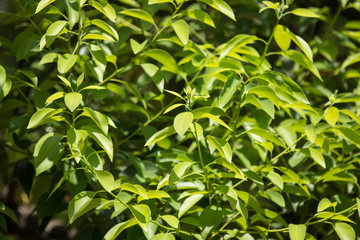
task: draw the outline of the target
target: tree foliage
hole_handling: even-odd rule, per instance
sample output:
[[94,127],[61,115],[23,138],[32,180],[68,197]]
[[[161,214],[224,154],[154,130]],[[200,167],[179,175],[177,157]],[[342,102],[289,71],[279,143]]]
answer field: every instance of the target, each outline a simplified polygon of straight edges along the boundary
[[360,12],[360,1],[343,0],[326,5],[320,1],[299,1],[187,0],[20,0],[7,3],[7,12],[0,13],[0,65],[0,150],[2,155],[0,187],[18,193],[19,197],[7,195],[0,204],[0,239],[5,237],[9,220],[18,221],[10,206],[25,202],[34,207],[42,226],[38,230],[39,237],[52,218],[62,219],[77,231],[76,240],[85,237],[93,239],[289,239],[293,240],[316,239],[355,239],[360,236],[359,159],[360,136],[359,37],[360,22],[351,16]]

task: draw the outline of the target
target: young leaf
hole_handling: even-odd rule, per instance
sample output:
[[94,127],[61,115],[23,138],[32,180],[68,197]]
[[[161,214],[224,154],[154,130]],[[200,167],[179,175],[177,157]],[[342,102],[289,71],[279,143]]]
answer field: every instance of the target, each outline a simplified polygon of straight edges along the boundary
[[360,147],[360,134],[359,134],[351,129],[343,126],[339,126],[341,127],[334,128],[335,131],[346,138],[348,140],[353,143],[359,147]]
[[205,3],[210,6],[221,12],[233,20],[236,21],[236,19],[231,7],[224,1],[222,0],[200,0],[200,1]]
[[147,56],[154,59],[159,62],[163,64],[165,68],[164,70],[166,70],[174,73],[177,74],[179,70],[178,71],[178,66],[175,60],[170,54],[165,51],[161,49],[152,49],[143,53],[144,56]]
[[180,107],[181,106],[185,106],[185,104],[175,104],[171,106],[165,110],[163,114],[165,114],[175,109],[176,108]]
[[189,27],[187,23],[183,20],[182,19],[177,21],[176,21],[172,23],[173,28],[176,34],[180,40],[184,45],[186,45],[189,39]]
[[136,221],[135,217],[124,222],[119,223],[114,226],[105,234],[104,239],[105,240],[115,240],[120,233],[126,229],[131,227],[137,224],[137,219]]
[[64,74],[68,72],[74,65],[76,62],[78,58],[78,55],[65,54],[63,55],[59,55],[58,62],[58,63],[57,67],[60,74]]
[[224,107],[231,99],[235,93],[237,89],[237,88],[242,81],[242,77],[239,77],[237,74],[233,73],[228,76],[224,86],[220,94],[219,99],[219,108],[224,108]]
[[[164,83],[165,83],[163,75],[159,68],[155,65],[150,63],[144,63],[140,65],[144,70],[146,74],[150,77],[160,91],[162,93],[164,89]],[[165,110],[164,114],[166,112]]]
[[179,135],[181,138],[189,128],[192,123],[193,119],[193,114],[190,112],[184,112],[177,115],[174,120],[174,128],[175,130]]
[[103,50],[98,46],[93,44],[89,44],[89,48],[90,52],[95,63],[99,68],[102,73],[105,72],[106,66],[107,65],[106,56]]
[[328,198],[323,198],[319,203],[317,208],[317,212],[321,212],[332,206],[332,204]]
[[111,35],[117,40],[119,39],[119,38],[118,34],[114,28],[106,23],[106,22],[99,19],[93,19],[92,21],[91,19],[91,23],[96,26],[100,28],[105,31]]
[[181,14],[197,20],[202,22],[210,26],[215,28],[215,24],[214,24],[213,20],[210,15],[209,15],[205,12],[201,10],[197,9],[188,9],[190,10],[185,10],[181,12]]
[[336,107],[333,107],[329,108],[325,116],[324,117],[327,122],[332,126],[334,126],[336,123],[338,119],[339,115],[339,111]]
[[355,232],[353,228],[348,224],[343,222],[336,222],[333,226],[337,234],[341,240],[355,240],[356,238]]
[[322,167],[325,168],[326,168],[325,160],[324,159],[320,151],[314,148],[309,148],[311,158]]
[[114,186],[114,179],[113,175],[109,172],[104,170],[95,170],[94,172],[96,176],[96,177],[107,192],[111,192]]
[[205,195],[201,194],[195,194],[185,199],[185,200],[180,207],[178,214],[178,218],[182,218],[180,217],[184,214],[200,200]]
[[116,22],[116,13],[113,7],[105,0],[104,0],[100,2],[92,0],[89,0],[89,4],[102,13],[109,19],[113,22]]
[[277,25],[277,26],[274,33],[274,37],[275,41],[277,44],[281,49],[281,50],[285,51],[289,49],[291,43],[291,39],[289,36],[288,32],[289,30],[285,27],[282,25]]
[[128,206],[131,212],[138,222],[145,225],[146,226],[148,226],[150,221],[151,213],[150,207],[144,204],[140,204],[138,205],[130,205]]
[[295,9],[289,12],[289,13],[299,16],[311,18],[320,18],[320,16],[310,10],[302,8],[299,8]]
[[47,98],[45,103],[48,104],[46,103],[50,103],[58,99],[62,98],[67,94],[64,92],[57,92],[53,94]]
[[6,76],[6,72],[4,68],[0,65],[0,101],[10,92],[12,84],[11,80],[7,79]]
[[289,231],[290,239],[293,240],[304,240],[306,236],[306,226],[303,224],[296,225],[294,224],[289,224]]
[[63,147],[61,143],[61,141],[63,137],[64,136],[58,133],[57,133],[52,132],[45,135],[37,142],[35,147],[33,157],[34,155],[34,165],[36,172],[36,176],[49,169],[62,157],[64,148]]
[[47,120],[53,116],[63,111],[61,110],[63,109],[55,109],[49,108],[45,108],[39,110],[35,113],[33,115],[30,119],[27,129],[35,128],[36,127],[47,122]]
[[104,134],[108,134],[108,122],[105,116],[101,113],[97,111],[90,109],[92,108],[84,107],[83,110],[83,115],[90,117],[96,124],[98,126],[99,126],[104,133]]
[[207,137],[209,146],[213,146],[212,147],[217,149],[222,157],[224,157],[227,161],[231,163],[232,161],[232,152],[231,148],[229,144],[226,140],[208,135]]
[[120,13],[125,15],[137,18],[148,22],[156,26],[156,25],[153,19],[149,13],[144,10],[140,9],[127,9],[120,12]]
[[280,190],[283,190],[284,184],[284,182],[282,178],[278,173],[274,172],[269,172],[266,176],[274,185],[280,188]]
[[109,157],[109,158],[112,162],[113,158],[113,145],[110,137],[109,136],[104,134],[98,127],[89,125],[90,126],[83,126],[82,128],[87,131],[88,135],[98,143],[104,150]]
[[266,130],[259,128],[253,128],[251,129],[246,131],[249,133],[254,134],[263,138],[274,143],[275,144],[280,146],[284,148],[286,148],[286,147],[282,140],[280,139],[272,133]]
[[278,205],[283,208],[285,208],[285,202],[284,197],[278,192],[273,190],[269,190],[265,192],[265,195],[271,200]]
[[81,216],[91,209],[87,210],[87,208],[90,204],[92,200],[98,192],[90,191],[83,191],[79,193],[70,201],[68,211],[68,215],[70,224],[74,222],[77,218]]
[[343,62],[341,68],[343,70],[349,66],[360,61],[360,53],[354,53],[356,54],[352,54],[347,57]]
[[169,183],[170,187],[174,187],[173,186],[176,182],[180,180],[190,166],[194,164],[191,162],[180,162],[174,167],[170,175],[169,179]]
[[174,217],[176,216],[170,215],[165,215],[161,216],[161,217],[167,224],[176,229],[178,229],[180,225],[179,225],[180,223],[178,219],[179,218]]
[[141,51],[145,46],[147,44],[148,40],[146,40],[142,43],[141,44],[136,41],[137,40],[131,39],[130,40],[130,44],[131,48],[135,55]]
[[35,13],[36,14],[52,3],[56,0],[42,0],[38,3]]
[[173,126],[169,126],[171,127],[167,127],[157,132],[152,136],[151,136],[145,144],[145,146],[148,146],[164,139],[169,136],[175,134],[173,133],[177,133],[176,132]]
[[82,94],[75,92],[71,92],[73,93],[67,93],[64,98],[65,104],[72,113],[80,104],[82,100]]

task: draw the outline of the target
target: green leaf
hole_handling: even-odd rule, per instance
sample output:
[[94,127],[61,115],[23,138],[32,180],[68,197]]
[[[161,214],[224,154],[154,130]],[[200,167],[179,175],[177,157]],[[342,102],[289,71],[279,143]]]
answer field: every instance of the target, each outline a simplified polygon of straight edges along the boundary
[[303,128],[306,135],[306,136],[310,142],[314,143],[316,139],[316,135],[317,136],[315,127],[312,125],[308,125],[310,126],[304,126]]
[[231,163],[232,161],[232,152],[231,148],[229,144],[226,140],[208,135],[207,137],[208,143],[212,153],[214,152],[215,148],[219,151],[220,155],[226,159],[227,161]]
[[152,49],[143,53],[143,55],[154,59],[164,65],[164,70],[166,70],[176,74],[179,72],[177,64],[174,58],[167,52],[161,49]]
[[35,128],[36,127],[48,122],[49,119],[53,116],[63,111],[61,110],[63,109],[57,109],[47,108],[43,108],[45,109],[41,109],[35,113],[33,115],[30,119],[27,129]]
[[282,51],[282,55],[290,59],[299,64],[311,72],[318,78],[322,81],[323,81],[319,72],[315,65],[304,55],[302,53],[292,50]]
[[299,8],[295,9],[289,12],[289,13],[299,16],[311,18],[320,18],[320,16],[310,10],[303,8]]
[[356,200],[358,213],[358,214],[360,218],[360,200],[358,197]]
[[303,224],[296,225],[294,224],[289,224],[289,231],[290,239],[293,240],[304,240],[306,236],[306,226]]
[[353,120],[359,124],[360,124],[360,117],[358,116],[353,112],[347,109],[343,109],[339,111],[341,112],[352,118]]
[[149,40],[146,40],[142,43],[141,44],[136,41],[137,40],[131,39],[130,40],[130,44],[131,48],[135,55],[141,51],[146,45],[148,41]]
[[[160,91],[162,93],[164,89],[164,83],[165,83],[163,75],[159,68],[155,65],[150,63],[142,63],[141,66],[145,72],[152,80]],[[165,110],[164,114],[166,112]]]
[[64,74],[68,72],[74,65],[76,62],[78,58],[78,55],[65,54],[63,55],[59,55],[58,62],[58,63],[57,67],[60,74]]
[[12,81],[6,78],[6,73],[5,68],[0,65],[0,101],[10,92],[12,85]]
[[116,22],[116,13],[113,7],[105,0],[103,0],[100,2],[92,0],[89,0],[89,4],[102,13],[110,20],[113,22]]
[[48,53],[44,55],[41,60],[39,64],[41,65],[44,64],[50,63],[57,62],[58,58],[58,54],[56,53]]
[[355,240],[356,238],[355,232],[353,228],[348,224],[343,222],[336,222],[333,226],[337,234],[341,240]]
[[61,20],[53,23],[49,26],[46,32],[42,38],[40,42],[40,50],[42,50],[45,46],[46,45],[48,47],[52,44],[57,37],[63,30],[66,26],[68,22],[66,21]]
[[179,225],[180,223],[178,219],[179,218],[174,217],[176,216],[170,215],[165,215],[161,216],[161,217],[167,224],[176,229],[178,229],[180,225]]
[[144,199],[148,199],[147,192],[143,187],[137,184],[133,184],[125,183],[121,186],[121,190],[124,191],[128,191],[137,194],[143,198]]
[[185,45],[188,43],[189,37],[189,32],[190,32],[188,24],[183,20],[181,19],[182,20],[178,20],[172,23],[173,28],[176,34],[182,43]]
[[190,124],[190,129],[194,134],[196,138],[200,141],[202,140],[203,136],[203,129],[201,125],[196,122],[194,123],[191,125]]
[[64,136],[58,133],[50,132],[52,133],[48,133],[41,138],[36,144],[33,155],[34,157],[34,165],[36,172],[36,176],[49,169],[62,157],[64,149],[61,143],[61,141],[63,137]]
[[51,103],[56,100],[64,97],[66,94],[65,92],[57,92],[53,94],[47,98],[45,103],[47,103],[45,104]]
[[130,205],[128,206],[131,212],[138,222],[145,225],[146,226],[148,226],[150,221],[151,213],[150,207],[144,204],[140,204],[138,205]]
[[121,223],[119,223],[114,226],[108,231],[104,237],[104,240],[115,240],[120,233],[126,229],[133,226],[137,224],[137,220],[134,218],[133,218]]
[[38,3],[35,13],[36,14],[52,3],[56,0],[42,0]]
[[99,68],[102,73],[105,72],[106,66],[107,65],[106,56],[103,50],[103,49],[98,46],[93,44],[89,44],[89,49],[93,59],[95,63]]
[[204,195],[202,194],[195,194],[185,199],[185,200],[181,205],[178,214],[178,218],[181,218],[182,214],[183,215],[192,207],[201,199],[202,199]]
[[164,233],[159,233],[154,236],[151,238],[149,239],[152,240],[175,240],[175,239],[174,235],[168,232]]
[[249,130],[247,130],[247,134],[248,133],[254,134],[263,138],[274,143],[275,144],[280,146],[284,148],[286,148],[285,144],[276,136],[272,133],[266,130],[259,128],[253,128]]
[[236,21],[236,19],[231,7],[224,1],[222,0],[200,0],[200,1],[205,3],[210,6],[221,12],[233,20]]
[[156,25],[152,17],[149,13],[144,10],[140,9],[127,9],[120,12],[120,13],[125,15],[137,18],[143,20],[152,24],[156,27]]
[[285,202],[284,197],[278,192],[273,190],[269,190],[265,192],[265,195],[271,200],[278,205],[283,208],[285,208]]
[[285,51],[289,49],[291,43],[291,39],[288,33],[286,32],[290,31],[285,27],[282,25],[277,25],[274,33],[274,37],[275,41],[277,44],[281,49],[281,50]]
[[100,28],[108,33],[112,36],[117,40],[119,40],[119,38],[118,34],[115,29],[104,21],[99,19],[95,19],[91,20],[91,23],[96,26]]
[[69,223],[71,224],[78,218],[87,212],[91,210],[92,209],[88,207],[97,207],[95,206],[90,206],[92,205],[91,203],[97,192],[91,191],[83,191],[79,193],[70,201],[69,205],[68,210]]
[[100,127],[100,129],[105,133],[103,134],[108,134],[108,122],[105,116],[101,113],[97,111],[90,109],[92,108],[84,107],[83,110],[84,112],[81,114],[90,117],[96,124],[96,125]]
[[225,105],[229,102],[235,93],[239,85],[242,81],[242,77],[239,77],[237,74],[233,73],[228,76],[223,88],[220,94],[219,99],[219,108],[223,109]]
[[332,126],[334,126],[336,123],[338,119],[339,115],[339,111],[336,107],[332,107],[328,109],[326,115],[324,117],[327,122]]
[[214,230],[219,226],[222,221],[223,217],[223,212],[220,206],[211,205],[213,206],[208,206],[201,212],[200,219],[200,223],[203,229],[202,235],[205,240],[208,235],[208,234]]
[[181,138],[189,128],[192,123],[193,119],[193,114],[190,112],[184,112],[177,115],[174,120],[174,128],[175,130],[179,135]]
[[187,169],[195,163],[192,162],[180,162],[175,166],[171,172],[169,179],[169,183],[170,187],[173,187],[176,182],[180,180],[187,170]]
[[210,15],[209,15],[205,12],[201,10],[197,9],[188,9],[190,10],[185,10],[181,12],[181,14],[197,20],[202,22],[210,26],[215,28],[215,24],[214,24],[213,20]]
[[255,97],[252,93],[248,93],[247,95],[246,93],[246,98],[245,102],[249,104],[251,104],[263,110],[273,119],[274,119],[275,110],[274,105],[272,101],[268,99],[262,99]]
[[278,173],[274,172],[270,172],[266,174],[266,177],[276,186],[280,188],[280,190],[283,190],[284,184],[284,182],[282,178]]
[[229,162],[224,158],[218,158],[212,163],[215,163],[224,167],[230,170],[236,174],[235,177],[238,178],[243,179],[245,178],[243,173],[240,168],[237,167],[234,163],[230,162]]
[[149,0],[148,3],[149,5],[163,3],[173,3],[173,0]]
[[72,113],[80,104],[82,100],[82,94],[75,92],[71,92],[73,93],[67,93],[64,98],[65,104]]
[[169,126],[171,127],[167,127],[157,132],[152,136],[151,136],[145,144],[145,146],[148,146],[164,139],[169,136],[175,134],[173,133],[177,133],[176,132],[173,126]]
[[334,206],[335,208],[336,202],[335,203],[331,203],[329,199],[327,198],[323,198],[319,203],[317,208],[317,212],[321,212],[325,210],[330,207]]
[[185,104],[175,104],[171,106],[166,109],[163,114],[165,114],[175,109],[176,108],[180,107],[181,106],[185,106]]
[[360,53],[356,53],[354,54],[350,54],[343,62],[341,66],[341,68],[342,70],[355,63],[360,62]]
[[343,126],[339,126],[341,127],[334,128],[335,131],[344,137],[348,140],[353,143],[359,147],[360,147],[360,134],[356,132],[349,128]]
[[0,203],[0,212],[6,215],[12,219],[16,224],[18,224],[18,220],[16,215],[15,215],[14,211],[7,206],[1,202]]
[[98,128],[90,125],[91,126],[86,126],[82,127],[83,129],[87,131],[88,135],[98,143],[104,150],[109,157],[112,162],[113,158],[113,145],[110,137],[102,132],[100,132]]
[[318,150],[314,148],[310,148],[308,149],[302,149],[301,151],[311,158],[322,167],[325,168],[326,168],[326,166],[324,158],[322,155],[322,153]]
[[104,170],[95,170],[94,172],[101,185],[102,185],[107,192],[111,192],[114,186],[114,179],[113,175],[109,172]]

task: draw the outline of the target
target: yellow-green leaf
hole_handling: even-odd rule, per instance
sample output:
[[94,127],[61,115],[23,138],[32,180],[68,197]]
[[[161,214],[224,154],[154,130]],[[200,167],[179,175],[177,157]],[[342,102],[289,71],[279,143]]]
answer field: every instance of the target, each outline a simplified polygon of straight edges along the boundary
[[181,19],[182,20],[178,20],[172,23],[173,28],[176,34],[180,40],[184,45],[186,45],[189,39],[189,32],[190,32],[188,24],[183,20]]
[[289,224],[289,231],[290,239],[293,240],[304,240],[306,236],[306,226],[303,224],[296,225],[294,224]]
[[72,113],[80,104],[82,100],[82,94],[74,92],[72,93],[67,93],[64,98],[65,104]]
[[289,12],[292,14],[299,16],[311,18],[320,18],[320,16],[312,11],[304,8],[299,8],[295,9]]

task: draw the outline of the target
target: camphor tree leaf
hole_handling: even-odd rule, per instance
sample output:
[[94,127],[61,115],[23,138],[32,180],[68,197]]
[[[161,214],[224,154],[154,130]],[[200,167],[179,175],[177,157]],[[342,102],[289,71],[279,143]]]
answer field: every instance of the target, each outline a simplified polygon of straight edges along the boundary
[[137,224],[137,219],[136,221],[135,217],[124,222],[119,223],[114,226],[108,231],[104,237],[104,240],[115,240],[120,233],[126,229],[133,226]]
[[38,3],[35,13],[36,14],[52,3],[56,0],[42,0]]
[[204,195],[202,194],[195,194],[185,199],[185,200],[180,207],[178,214],[178,218],[180,218],[192,207],[201,199],[202,199]]
[[112,36],[117,40],[119,39],[118,33],[117,33],[115,29],[104,21],[99,19],[95,19],[91,20],[91,23],[96,26],[100,28],[108,33]]
[[353,64],[358,63],[356,62],[360,62],[360,53],[354,53],[356,54],[352,54],[347,57],[343,62],[341,66],[341,68],[342,70]]
[[192,123],[193,119],[193,114],[190,112],[184,112],[177,115],[174,120],[174,128],[175,130],[179,135],[181,138],[189,128]]
[[101,129],[94,125],[85,125],[87,126],[83,126],[82,129],[87,131],[88,135],[100,145],[104,150],[108,156],[111,161],[113,160],[113,144],[111,138],[107,135],[104,134]]
[[185,173],[189,168],[189,167],[193,165],[193,163],[191,162],[181,162],[176,165],[175,166],[171,172],[169,179],[169,183],[170,187],[173,187],[176,182],[180,180]]
[[83,110],[84,112],[81,114],[90,117],[96,124],[96,125],[100,127],[100,129],[105,133],[103,134],[108,134],[108,122],[105,116],[101,113],[90,108],[86,107],[84,107]]
[[340,126],[332,129],[336,130],[335,131],[345,138],[359,147],[360,147],[360,134],[349,128],[342,126]]
[[16,215],[12,209],[11,209],[3,203],[1,201],[0,203],[0,212],[6,215],[11,218],[14,222],[18,224],[18,220]]
[[327,122],[332,126],[334,126],[336,123],[338,119],[339,115],[339,111],[336,107],[333,107],[329,108],[325,116],[324,117]]
[[276,186],[280,188],[280,190],[283,190],[284,184],[284,182],[282,178],[278,173],[274,172],[270,172],[266,174],[266,177]]
[[161,49],[152,49],[143,53],[144,56],[147,56],[154,59],[159,62],[163,64],[165,68],[164,70],[166,70],[174,73],[177,74],[179,70],[176,62],[174,58],[167,52]]
[[298,8],[296,9],[295,9],[289,12],[289,13],[299,16],[311,18],[319,18],[321,17],[312,11],[304,8]]
[[171,127],[167,127],[157,132],[152,136],[151,136],[145,144],[145,146],[148,146],[162,140],[171,135],[175,134],[176,132],[173,126],[169,126]]
[[289,49],[291,43],[291,39],[287,32],[289,31],[287,28],[282,25],[278,24],[280,25],[277,25],[274,33],[274,37],[275,41],[280,48],[285,51]]
[[148,226],[150,221],[151,213],[150,207],[144,204],[140,204],[138,205],[130,205],[128,206],[130,210],[133,215],[137,220],[140,224],[142,226]]
[[239,77],[237,74],[233,73],[228,76],[223,88],[220,94],[219,99],[219,108],[221,108],[222,109],[231,99],[235,93],[237,89],[237,88],[242,81],[242,77]]
[[337,234],[341,240],[355,240],[356,238],[355,232],[353,228],[348,224],[343,222],[337,222],[333,224],[333,228],[334,228]]
[[306,226],[302,224],[297,225],[293,224],[289,224],[289,231],[290,239],[293,240],[304,240],[306,236]]
[[200,0],[200,1],[205,3],[210,6],[221,12],[233,20],[236,21],[236,19],[232,9],[225,1],[221,0]]
[[0,64],[0,101],[10,92],[12,84],[11,80],[10,80],[6,78],[6,72],[4,68]]
[[213,20],[210,15],[209,15],[205,12],[201,10],[197,9],[188,9],[190,10],[185,10],[181,12],[181,14],[197,20],[202,22],[210,26],[215,28],[215,25]]
[[283,196],[278,192],[273,190],[269,190],[265,192],[265,194],[268,198],[281,207],[285,208],[285,200]]
[[63,111],[60,109],[44,108],[39,110],[35,113],[33,115],[30,119],[29,123],[27,127],[29,129],[34,128],[48,122],[49,119],[53,116]]
[[57,65],[59,73],[61,74],[65,74],[66,73],[73,67],[76,62],[78,58],[78,55],[65,54],[63,55],[59,55],[58,58],[58,65]]
[[208,143],[212,153],[214,152],[215,148],[219,151],[220,155],[226,159],[227,161],[231,163],[232,161],[232,152],[231,148],[229,144],[226,140],[208,135],[207,138],[208,141],[206,142]]
[[105,72],[106,66],[107,65],[106,56],[103,50],[98,46],[93,44],[89,44],[89,49],[92,56],[92,58],[97,66],[98,66],[101,72]]
[[310,148],[306,149],[302,149],[301,152],[305,154],[309,157],[313,159],[316,163],[320,165],[321,167],[326,168],[325,160],[321,152],[317,149],[313,148]]
[[[70,201],[68,211],[68,215],[70,224],[72,223],[78,218],[90,210],[88,207],[91,203],[94,197],[96,196],[97,192],[91,191],[83,191],[79,193]],[[97,206],[93,206],[93,208],[95,207]]]
[[149,13],[144,10],[140,9],[127,9],[120,12],[120,13],[125,15],[137,18],[148,22],[152,24],[156,27],[156,25],[152,17]]
[[101,185],[102,185],[107,192],[111,192],[114,186],[114,179],[113,175],[109,172],[104,170],[95,170],[94,172]]
[[176,229],[178,229],[180,225],[179,226],[180,222],[175,216],[171,215],[164,215],[160,217],[167,223],[167,224]]
[[319,203],[317,208],[317,212],[321,212],[327,209],[328,208],[333,206],[334,208],[337,204],[337,202],[331,203],[329,199],[327,198],[323,198]]
[[40,50],[42,50],[45,46],[46,45],[48,47],[52,44],[59,34],[61,33],[68,23],[69,22],[61,20],[53,23],[49,26],[46,32],[43,36],[40,42]]
[[146,45],[148,41],[149,40],[146,40],[142,43],[141,44],[136,41],[137,40],[131,39],[130,40],[130,44],[131,48],[134,53],[135,54],[139,53]]
[[89,4],[102,13],[109,19],[113,22],[117,21],[116,20],[116,13],[113,7],[105,0],[100,1],[88,0]]
[[189,37],[189,32],[190,32],[188,24],[182,19],[181,19],[172,23],[173,28],[176,34],[182,43],[185,45],[188,43]]
[[71,92],[73,93],[67,93],[64,98],[65,104],[72,113],[80,104],[82,100],[82,94],[75,92]]
[[45,135],[37,142],[35,147],[33,157],[34,155],[34,165],[36,172],[36,176],[49,169],[62,157],[64,149],[61,143],[61,141],[63,137],[64,136],[58,133],[56,133],[52,132]]

